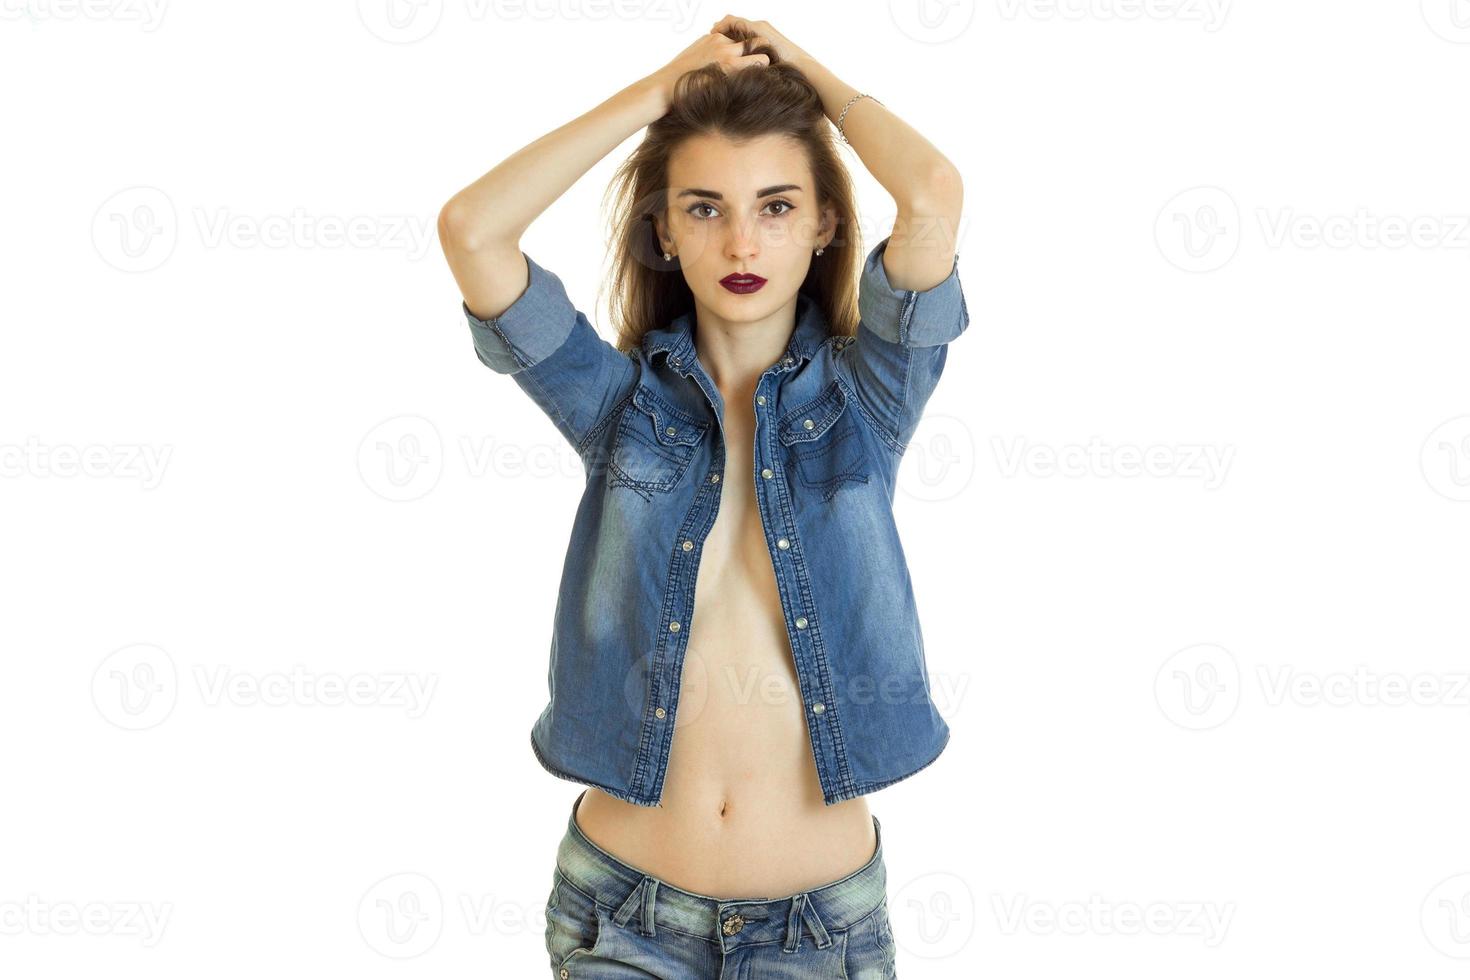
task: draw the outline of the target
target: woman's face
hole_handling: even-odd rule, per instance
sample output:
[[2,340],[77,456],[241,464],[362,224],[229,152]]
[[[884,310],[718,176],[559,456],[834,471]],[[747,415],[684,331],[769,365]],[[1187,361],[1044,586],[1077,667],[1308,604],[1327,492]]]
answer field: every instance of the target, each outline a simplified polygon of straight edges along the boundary
[[[721,136],[701,136],[684,141],[670,159],[667,208],[658,227],[664,250],[674,254],[699,305],[729,323],[765,319],[793,300],[812,263],[815,249],[829,241],[836,222],[832,211],[819,215],[813,176],[800,144],[779,136],[765,136],[740,145]],[[758,288],[741,290],[730,276],[753,276],[766,280]]]

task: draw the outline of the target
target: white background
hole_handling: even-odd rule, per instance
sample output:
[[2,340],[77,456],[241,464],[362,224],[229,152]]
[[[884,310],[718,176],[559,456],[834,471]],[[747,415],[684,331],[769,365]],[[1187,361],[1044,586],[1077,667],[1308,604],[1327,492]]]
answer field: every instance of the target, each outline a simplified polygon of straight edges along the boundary
[[[503,157],[665,63],[727,12],[763,18],[929,137],[966,176],[960,269],[972,317],[907,460],[899,512],[950,747],[933,767],[869,800],[882,822],[901,977],[1463,976],[1470,950],[1466,552],[1470,542],[1470,342],[1467,332],[1470,5],[1463,0],[1241,3],[1193,0],[726,6],[484,6],[429,0],[395,28],[384,4],[6,2],[0,32],[6,143],[0,187],[0,603],[5,608],[0,719],[7,771],[0,803],[0,973],[8,977],[544,976],[541,910],[576,786],[543,772],[526,739],[543,704],[555,588],[581,483],[577,457],[521,391],[477,362],[432,225],[443,201]],[[522,242],[605,331],[601,194],[637,133],[545,213]],[[870,245],[886,234],[893,204],[849,149]],[[291,677],[366,684],[366,697],[333,706]]]

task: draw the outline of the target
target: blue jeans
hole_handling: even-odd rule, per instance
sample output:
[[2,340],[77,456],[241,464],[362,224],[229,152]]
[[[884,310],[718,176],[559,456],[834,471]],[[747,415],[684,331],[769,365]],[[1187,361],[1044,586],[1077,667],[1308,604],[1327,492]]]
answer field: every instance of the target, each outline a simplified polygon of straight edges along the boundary
[[553,974],[559,980],[578,978],[749,978],[819,980],[896,980],[895,948],[889,922],[879,820],[873,817],[877,843],[874,854],[861,868],[835,881],[783,898],[721,899],[684,891],[621,861],[592,843],[576,824],[576,802],[558,850],[552,890],[546,906],[546,942]]

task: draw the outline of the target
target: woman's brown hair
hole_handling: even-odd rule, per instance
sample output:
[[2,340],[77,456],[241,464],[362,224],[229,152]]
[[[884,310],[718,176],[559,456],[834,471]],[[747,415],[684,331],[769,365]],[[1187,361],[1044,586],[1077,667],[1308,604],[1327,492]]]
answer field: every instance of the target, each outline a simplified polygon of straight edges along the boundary
[[814,260],[800,291],[816,301],[834,335],[853,335],[858,319],[856,284],[863,257],[851,179],[838,154],[835,131],[827,120],[818,91],[796,66],[781,62],[774,50],[742,31],[730,30],[725,35],[744,44],[744,54],[766,53],[770,65],[727,71],[713,63],[683,75],[676,84],[669,111],[648,127],[644,140],[614,174],[607,193],[613,200],[610,238],[612,315],[619,350],[628,351],[640,344],[645,332],[666,326],[683,313],[694,313],[694,299],[677,262],[664,261],[652,216],[666,209],[670,158],[681,143],[693,137],[715,135],[737,142],[768,135],[788,137],[804,148],[816,181],[817,211],[832,207],[838,221],[834,238]]

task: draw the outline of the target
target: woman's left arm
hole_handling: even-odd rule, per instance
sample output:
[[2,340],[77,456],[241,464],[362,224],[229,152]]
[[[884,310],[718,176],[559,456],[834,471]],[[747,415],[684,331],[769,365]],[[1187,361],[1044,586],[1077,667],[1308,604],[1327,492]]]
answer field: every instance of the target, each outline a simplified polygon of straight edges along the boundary
[[730,16],[717,23],[711,32],[720,32],[731,26],[741,26],[775,49],[780,59],[801,69],[820,94],[826,114],[834,125],[847,106],[841,129],[866,168],[894,199],[897,210],[894,229],[882,259],[890,284],[897,289],[923,291],[946,281],[955,265],[958,228],[963,202],[962,179],[956,166],[914,128],[872,97],[847,104],[859,91],[845,83],[805,51],[775,30],[768,21],[750,21]]

